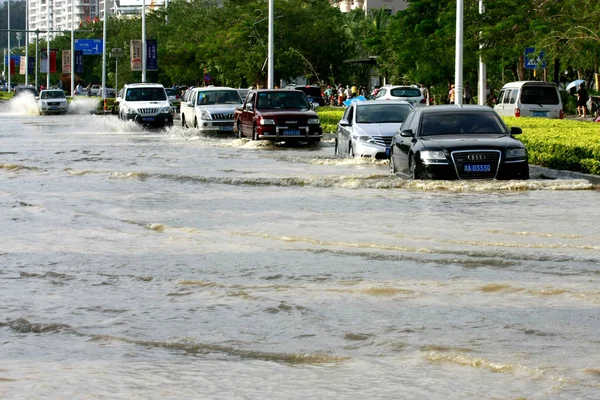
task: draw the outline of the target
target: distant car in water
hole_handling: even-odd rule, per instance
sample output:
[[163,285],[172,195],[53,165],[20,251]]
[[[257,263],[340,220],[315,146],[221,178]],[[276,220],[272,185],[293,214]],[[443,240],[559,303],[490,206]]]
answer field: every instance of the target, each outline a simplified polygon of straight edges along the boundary
[[26,94],[30,95],[35,98],[39,96],[39,93],[35,87],[31,85],[17,85],[14,92],[14,97],[17,97]]
[[416,179],[529,179],[528,153],[524,145],[512,136],[522,133],[518,127],[508,128],[494,110],[486,106],[466,105],[441,105],[430,107],[417,107],[406,118],[400,130],[396,133],[392,142],[389,167],[391,173],[399,172]]
[[323,95],[319,86],[313,85],[291,85],[285,88],[288,89],[293,89],[303,91],[306,95],[310,104],[315,103],[321,106],[325,106],[325,101]]
[[405,85],[403,86],[384,86],[379,89],[376,96],[375,95],[375,100],[404,100],[408,102],[415,107],[427,106],[427,102],[425,98],[418,87]]
[[69,105],[66,98],[64,91],[60,89],[46,89],[39,92],[38,102],[39,110],[40,114],[64,114],[67,112]]
[[381,159],[388,158],[390,145],[395,134],[401,126],[407,115],[412,111],[413,107],[407,101],[395,101],[381,102],[373,100],[354,102],[347,107],[336,129],[335,148],[335,154],[339,157],[371,157]]
[[177,89],[173,88],[165,88],[168,98],[173,108],[176,112],[180,112],[180,104],[181,104],[179,95]]

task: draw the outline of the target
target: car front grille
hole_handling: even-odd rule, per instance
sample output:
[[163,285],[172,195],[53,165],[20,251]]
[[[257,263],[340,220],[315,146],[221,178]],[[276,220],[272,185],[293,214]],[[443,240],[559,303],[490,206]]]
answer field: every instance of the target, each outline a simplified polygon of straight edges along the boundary
[[142,108],[138,109],[139,114],[150,114],[152,115],[157,114],[159,109],[157,108]]
[[383,145],[387,147],[386,148],[391,146],[392,141],[393,137],[391,136],[372,136],[373,140],[379,145]]
[[211,125],[216,126],[233,126],[233,123],[230,121],[215,121],[211,123],[213,124]]
[[214,114],[211,114],[212,119],[215,120],[233,120],[233,113],[218,113]]
[[[452,159],[455,165],[457,176],[458,174],[459,179],[494,179],[497,175],[500,159],[500,151],[496,150],[460,150],[451,153]],[[470,172],[465,169],[467,165],[474,169],[482,169]],[[484,170],[489,166],[489,170]]]
[[50,106],[59,106],[60,104],[60,102],[48,102],[47,105]]

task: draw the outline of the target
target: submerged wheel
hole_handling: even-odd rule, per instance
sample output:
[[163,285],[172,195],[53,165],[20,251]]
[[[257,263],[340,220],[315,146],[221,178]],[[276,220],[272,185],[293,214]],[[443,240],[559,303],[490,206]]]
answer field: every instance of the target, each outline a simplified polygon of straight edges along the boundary
[[339,153],[339,146],[337,137],[336,136],[335,142],[334,153],[334,157],[337,158],[340,156]]
[[194,128],[198,128],[197,118],[195,116],[194,121],[194,125],[193,123]]
[[256,130],[256,126],[253,127],[252,135],[252,139],[253,141],[258,140],[258,136]]
[[181,127],[183,128],[187,128],[185,117],[184,115],[181,115]]
[[389,173],[391,174],[395,174],[397,171],[397,167],[396,167],[393,155],[393,151],[391,149],[390,153],[389,168]]
[[349,144],[349,148],[348,153],[349,157],[354,158],[355,158],[355,155],[352,145],[351,141]]
[[237,124],[237,135],[239,139],[245,138],[244,137],[244,136],[241,129],[241,125],[239,121]]
[[411,174],[412,179],[417,180],[421,180],[425,179],[425,175],[424,174],[422,165],[416,159],[414,155],[411,158],[410,168]]

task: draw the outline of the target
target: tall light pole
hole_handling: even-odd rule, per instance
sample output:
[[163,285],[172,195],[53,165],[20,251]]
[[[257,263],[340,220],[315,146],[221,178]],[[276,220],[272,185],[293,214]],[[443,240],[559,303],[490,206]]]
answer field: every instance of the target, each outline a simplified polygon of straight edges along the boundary
[[75,21],[74,18],[75,0],[72,0],[71,5],[72,5],[71,16],[71,39],[70,62],[70,68],[71,68],[70,72],[71,77],[70,82],[70,88],[71,98],[74,98],[75,92],[74,94],[75,82],[75,73],[74,71],[75,67],[74,62],[75,58],[74,53],[74,25]]
[[46,89],[50,89],[50,1],[52,0],[46,0],[47,10],[47,45],[46,62],[47,70]]
[[463,0],[457,0],[456,17],[456,33],[455,66],[455,104],[459,105],[463,105],[463,8]]
[[[486,65],[483,61],[481,54],[480,53],[479,66],[479,74],[478,97],[478,104],[483,105],[487,103],[487,80],[486,76],[487,72],[486,69]],[[479,14],[482,15],[485,11],[485,7],[483,3],[483,0],[479,0]],[[481,52],[484,46],[481,41],[479,47]]]
[[29,72],[28,74],[29,66],[28,46],[29,40],[29,0],[26,0],[25,20],[25,57],[26,61],[25,76],[25,85],[29,85],[28,84]]
[[10,38],[11,34],[10,19],[10,0],[8,0],[7,4],[8,6],[7,13],[8,11],[8,25],[7,23],[8,31],[8,36],[7,34],[8,40],[8,84],[7,91],[10,92],[11,90],[11,45]]
[[102,65],[102,91],[103,109],[106,105],[106,59],[107,49],[106,42],[108,11],[108,4],[109,0],[104,0],[104,8],[103,31],[103,42]]
[[274,0],[269,0],[268,21],[268,66],[267,89],[274,89],[274,84],[273,80],[274,70],[273,47],[274,46],[273,41],[274,34],[273,30],[274,22],[273,24],[274,16]]
[[142,84],[146,82],[147,55],[146,34],[146,22],[145,17],[146,11],[145,0],[142,0],[142,52],[141,57],[142,55],[142,80],[141,78]]

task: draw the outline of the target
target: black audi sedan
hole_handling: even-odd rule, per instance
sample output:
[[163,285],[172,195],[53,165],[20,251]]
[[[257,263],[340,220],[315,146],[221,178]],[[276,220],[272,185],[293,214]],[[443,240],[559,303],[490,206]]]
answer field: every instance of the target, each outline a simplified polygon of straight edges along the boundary
[[394,174],[398,172],[416,179],[529,179],[528,153],[524,145],[512,136],[522,133],[521,129],[516,127],[508,128],[496,112],[487,106],[467,105],[441,105],[437,106],[416,108],[406,117],[402,126],[395,135],[392,142],[389,166],[390,172]]

